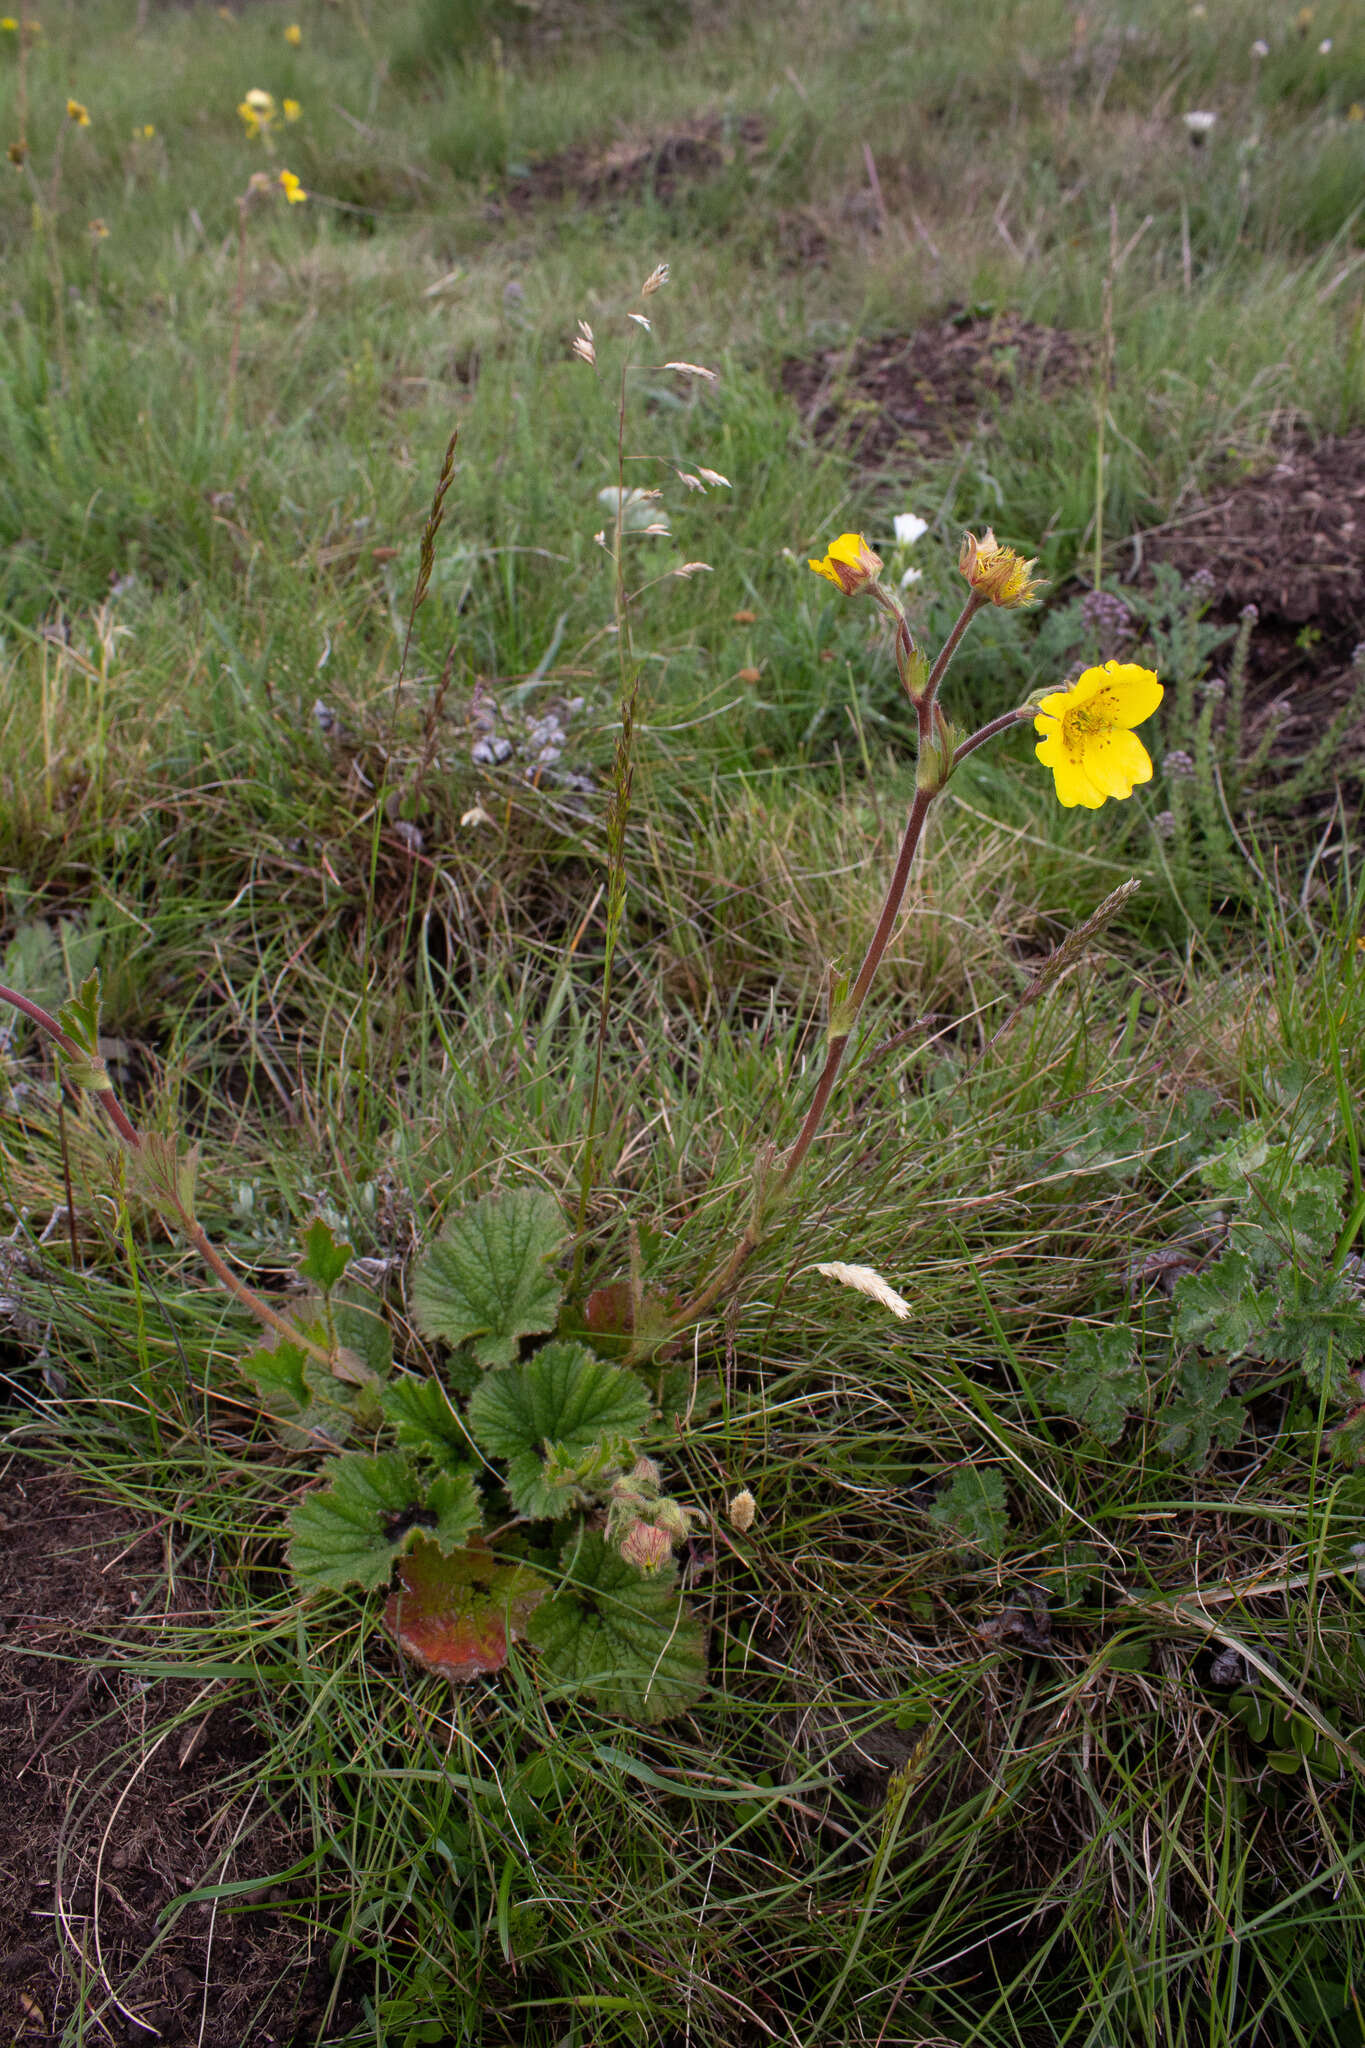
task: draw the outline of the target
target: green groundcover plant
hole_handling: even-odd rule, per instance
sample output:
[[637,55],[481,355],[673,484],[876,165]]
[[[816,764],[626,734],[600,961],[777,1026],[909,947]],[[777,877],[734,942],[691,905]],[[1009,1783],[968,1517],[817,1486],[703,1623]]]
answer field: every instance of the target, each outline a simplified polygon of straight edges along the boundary
[[[0,993],[55,1039],[68,1081],[93,1093],[123,1145],[140,1192],[263,1326],[264,1340],[241,1366],[279,1440],[304,1456],[322,1456],[320,1482],[289,1515],[288,1562],[300,1589],[386,1593],[385,1626],[407,1656],[458,1683],[500,1669],[517,1641],[536,1651],[543,1683],[649,1722],[685,1709],[704,1683],[704,1638],[680,1586],[677,1560],[705,1513],[668,1493],[663,1471],[680,1414],[705,1409],[709,1393],[677,1365],[680,1340],[733,1292],[774,1220],[799,1215],[800,1170],[818,1132],[898,918],[929,813],[962,761],[1029,719],[1061,804],[1096,809],[1153,777],[1152,761],[1134,731],[1158,706],[1163,690],[1152,669],[1109,660],[965,733],[949,722],[940,697],[949,666],[978,613],[1035,603],[1034,565],[987,534],[965,537],[958,565],[967,590],[960,614],[933,662],[918,649],[901,600],[863,535],[844,532],[810,568],[849,597],[867,596],[886,617],[919,748],[915,793],[883,904],[857,976],[830,975],[825,1058],[796,1138],[780,1150],[780,1131],[758,1157],[752,1214],[734,1244],[684,1301],[653,1296],[639,1278],[580,1297],[582,1226],[593,1167],[596,1094],[585,1138],[578,1233],[548,1191],[513,1186],[452,1216],[415,1265],[410,1294],[421,1333],[446,1348],[441,1376],[420,1378],[395,1366],[392,1332],[343,1288],[351,1253],[321,1220],[310,1225],[297,1273],[306,1298],[282,1312],[237,1278],[195,1215],[195,1159],[172,1136],[140,1134],[121,1105],[100,1052],[97,975],[54,1017],[17,989]],[[622,721],[608,838],[615,851],[607,930],[619,928],[634,693],[624,566],[632,534],[651,532],[654,494],[627,491],[622,467],[611,534],[622,669]],[[451,464],[449,449],[423,540],[414,613],[430,578]],[[1054,977],[1124,901],[1129,889],[1115,891],[1051,968]],[[886,1297],[886,1283],[862,1267],[828,1267],[842,1283]],[[730,1504],[730,1523],[742,1533],[754,1511],[743,1491]],[[575,353],[596,368],[596,338],[582,322]],[[579,1245],[568,1284],[559,1268],[572,1233]],[[646,302],[668,277],[660,265],[642,290]],[[666,368],[705,378],[700,366],[677,363]]]

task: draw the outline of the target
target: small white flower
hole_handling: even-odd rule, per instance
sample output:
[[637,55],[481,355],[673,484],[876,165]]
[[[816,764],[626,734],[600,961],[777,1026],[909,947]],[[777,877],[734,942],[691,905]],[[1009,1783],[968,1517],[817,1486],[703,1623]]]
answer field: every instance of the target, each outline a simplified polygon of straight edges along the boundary
[[1218,117],[1216,112],[1207,110],[1194,110],[1183,114],[1183,122],[1192,138],[1199,141],[1213,129]]
[[1318,53],[1325,56],[1331,53],[1333,46],[1332,39],[1330,37],[1322,39],[1318,46]]
[[894,516],[894,535],[897,546],[913,546],[928,530],[928,522],[912,512],[908,512]]
[[913,567],[905,569],[900,578],[900,588],[905,589],[910,587],[923,579],[923,571],[918,568]]
[[1253,58],[1263,59],[1269,56],[1269,45],[1265,40],[1258,38],[1252,43],[1250,53]]

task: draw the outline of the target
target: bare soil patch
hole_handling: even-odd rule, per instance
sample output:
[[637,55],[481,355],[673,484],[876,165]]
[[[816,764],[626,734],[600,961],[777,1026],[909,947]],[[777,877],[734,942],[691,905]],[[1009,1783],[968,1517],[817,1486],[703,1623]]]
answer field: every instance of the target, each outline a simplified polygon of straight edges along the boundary
[[704,181],[741,157],[752,161],[764,145],[766,130],[760,118],[708,116],[684,124],[658,136],[624,136],[604,147],[575,146],[535,162],[506,186],[502,200],[514,211],[523,212],[542,202],[571,199],[584,209],[622,200],[637,200],[648,195],[667,203],[684,187]]
[[1145,559],[1169,561],[1186,576],[1202,569],[1214,578],[1219,599],[1237,608],[1255,603],[1263,623],[1299,629],[1310,623],[1324,635],[1365,635],[1365,428],[1289,450],[1269,470],[1240,479],[1223,493],[1143,542]]
[[[1290,447],[1270,469],[1242,478],[1168,527],[1141,536],[1140,563],[1169,562],[1187,577],[1202,572],[1212,579],[1213,613],[1231,624],[1248,604],[1257,607],[1258,621],[1251,645],[1250,674],[1254,698],[1262,703],[1283,699],[1288,715],[1277,736],[1276,753],[1293,753],[1309,747],[1324,723],[1350,699],[1358,680],[1351,656],[1365,637],[1365,428],[1346,435]],[[1365,733],[1355,731],[1342,751],[1358,764]]]
[[984,314],[960,307],[912,333],[874,337],[785,362],[780,381],[816,439],[843,446],[863,464],[886,465],[901,457],[937,457],[989,425],[996,412],[1022,389],[1045,393],[1072,385],[1084,371],[1085,356],[1071,335],[1006,312]]
[[[252,1729],[213,1683],[149,1681],[128,1666],[130,1657],[155,1654],[165,1621],[203,1604],[204,1590],[182,1574],[167,1578],[167,1530],[93,1497],[62,1472],[11,1463],[0,1474],[0,1740],[8,1768],[0,1776],[0,2038],[30,2048],[56,2048],[64,2026],[80,2015],[91,2041],[203,2043],[205,2048],[291,2048],[317,2039],[332,1985],[272,1877],[297,1861],[301,1846],[270,1811],[249,1771],[260,1750]],[[167,1916],[171,1902],[197,1886],[260,1878],[262,1889],[229,1907],[204,1901]],[[337,2030],[354,2015],[338,2004]]]

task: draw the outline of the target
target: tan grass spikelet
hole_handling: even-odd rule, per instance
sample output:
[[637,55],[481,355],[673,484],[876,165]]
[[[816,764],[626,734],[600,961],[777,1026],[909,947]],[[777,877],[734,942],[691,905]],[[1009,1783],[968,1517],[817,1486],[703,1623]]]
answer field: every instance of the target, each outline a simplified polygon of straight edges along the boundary
[[834,1280],[839,1284],[877,1301],[900,1320],[908,1320],[912,1313],[911,1304],[872,1267],[835,1261],[816,1265],[814,1270],[823,1276]]

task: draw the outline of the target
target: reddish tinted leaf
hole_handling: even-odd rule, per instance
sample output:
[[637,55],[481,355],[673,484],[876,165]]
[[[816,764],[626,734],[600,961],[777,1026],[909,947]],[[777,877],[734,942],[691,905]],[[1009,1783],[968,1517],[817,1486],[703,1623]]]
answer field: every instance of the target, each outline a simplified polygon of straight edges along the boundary
[[591,1291],[584,1304],[584,1323],[588,1331],[596,1335],[629,1336],[633,1330],[634,1314],[630,1282],[619,1280]]
[[511,1643],[521,1639],[532,1611],[549,1589],[547,1581],[527,1566],[500,1560],[483,1545],[477,1543],[444,1556],[434,1542],[418,1542],[399,1563],[400,1590],[391,1595],[385,1607],[384,1623],[405,1655],[456,1685],[503,1669]]

